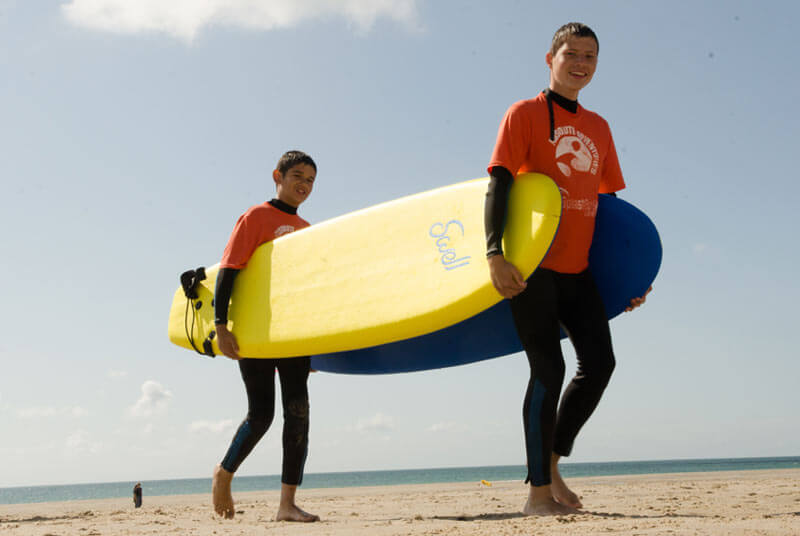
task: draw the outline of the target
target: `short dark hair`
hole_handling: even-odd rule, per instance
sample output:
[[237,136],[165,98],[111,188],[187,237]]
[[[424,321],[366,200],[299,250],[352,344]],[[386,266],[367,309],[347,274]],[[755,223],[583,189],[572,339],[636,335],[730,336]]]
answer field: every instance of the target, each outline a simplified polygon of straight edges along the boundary
[[307,154],[298,150],[291,150],[283,154],[276,165],[276,169],[282,174],[284,174],[291,169],[291,168],[300,164],[306,164],[312,167],[316,173],[317,167],[313,159]]
[[582,23],[576,22],[570,22],[560,27],[555,33],[553,37],[550,52],[554,56],[567,39],[571,37],[590,37],[594,39],[597,44],[598,51],[599,53],[599,41],[594,31],[588,26]]

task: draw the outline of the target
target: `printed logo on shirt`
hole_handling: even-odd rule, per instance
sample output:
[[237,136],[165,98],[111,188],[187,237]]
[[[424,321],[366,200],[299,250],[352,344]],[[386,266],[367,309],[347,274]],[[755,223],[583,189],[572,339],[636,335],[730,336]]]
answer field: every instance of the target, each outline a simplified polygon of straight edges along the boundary
[[597,199],[570,199],[570,195],[568,190],[562,187],[559,187],[562,197],[562,211],[571,210],[582,212],[582,215],[588,217],[595,217],[597,211],[598,203]]
[[277,238],[286,234],[293,232],[295,229],[295,227],[290,225],[281,225],[276,229],[274,234],[275,238]]
[[559,170],[567,177],[571,176],[573,170],[580,172],[588,172],[596,176],[599,168],[599,153],[594,142],[587,136],[580,131],[571,126],[563,126],[555,129],[554,138],[551,142],[555,147],[555,157]]

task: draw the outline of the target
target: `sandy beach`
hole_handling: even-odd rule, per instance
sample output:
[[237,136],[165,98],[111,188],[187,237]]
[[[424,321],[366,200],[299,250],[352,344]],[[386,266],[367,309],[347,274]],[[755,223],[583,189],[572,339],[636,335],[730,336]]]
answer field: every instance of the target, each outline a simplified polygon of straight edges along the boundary
[[541,518],[523,517],[520,511],[527,492],[523,482],[435,484],[352,488],[299,490],[299,506],[322,517],[322,522],[306,525],[272,521],[278,502],[278,491],[237,493],[235,520],[222,520],[212,514],[210,494],[152,497],[145,495],[143,508],[135,510],[130,499],[114,499],[14,505],[0,505],[0,533],[7,536],[166,534],[207,535],[247,534],[302,535],[496,535],[539,534],[712,535],[746,535],[795,536],[800,534],[800,470],[754,471],[578,478],[567,481],[584,500],[584,514]]

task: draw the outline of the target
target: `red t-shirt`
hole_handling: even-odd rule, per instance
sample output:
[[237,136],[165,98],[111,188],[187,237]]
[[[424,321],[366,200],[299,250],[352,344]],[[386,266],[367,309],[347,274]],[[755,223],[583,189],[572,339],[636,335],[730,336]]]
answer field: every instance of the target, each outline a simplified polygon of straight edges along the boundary
[[550,120],[545,94],[541,93],[535,98],[514,103],[508,110],[500,125],[495,147],[488,169],[498,166],[506,168],[514,175],[527,172],[539,172],[555,180],[562,194],[562,210],[561,221],[557,235],[541,266],[561,273],[579,273],[588,267],[588,256],[593,234],[599,193],[608,193],[622,190],[625,186],[609,126],[601,116],[578,105],[577,113],[573,113],[553,103],[555,131],[554,140],[550,140]]
[[308,222],[296,215],[289,214],[278,209],[266,202],[252,207],[245,212],[238,220],[232,232],[223,254],[220,264],[220,268],[228,268],[243,269],[247,264],[256,248],[262,244],[273,240],[281,236],[309,226]]

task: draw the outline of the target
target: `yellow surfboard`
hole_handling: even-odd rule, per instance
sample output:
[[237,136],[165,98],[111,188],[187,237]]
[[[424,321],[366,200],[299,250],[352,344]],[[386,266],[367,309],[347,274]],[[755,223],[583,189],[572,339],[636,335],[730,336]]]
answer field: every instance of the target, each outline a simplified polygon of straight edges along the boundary
[[[242,356],[272,358],[337,352],[388,343],[436,331],[462,321],[497,303],[501,298],[492,285],[485,258],[484,203],[488,178],[468,181],[395,200],[335,218],[279,238],[259,247],[235,281],[229,312],[229,327],[236,336]],[[557,231],[562,201],[556,184],[540,173],[519,176],[512,187],[504,240],[505,257],[527,278],[543,259]],[[180,347],[201,349],[206,340],[216,355],[220,353],[215,341],[212,302],[218,265],[206,269],[207,278],[197,286],[198,298],[188,301],[181,287],[175,292],[169,319],[169,339]]]

